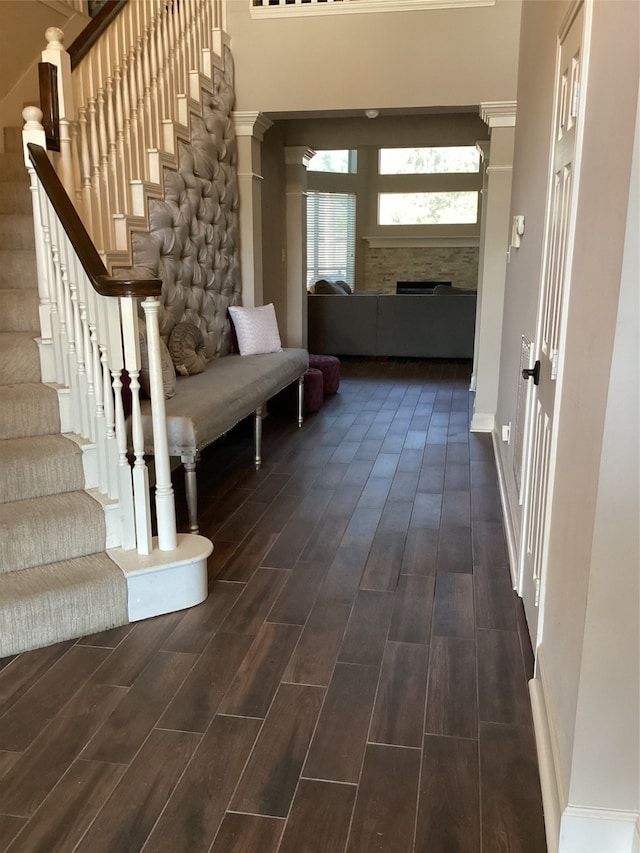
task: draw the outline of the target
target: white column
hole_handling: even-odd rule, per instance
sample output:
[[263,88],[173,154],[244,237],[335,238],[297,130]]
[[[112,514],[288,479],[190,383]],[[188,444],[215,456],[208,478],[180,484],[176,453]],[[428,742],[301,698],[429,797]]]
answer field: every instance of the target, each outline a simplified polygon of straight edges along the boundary
[[315,151],[304,146],[291,146],[285,148],[286,182],[286,212],[287,298],[286,346],[307,348],[307,304],[306,281],[306,218],[307,166]]
[[239,224],[243,303],[247,308],[263,305],[262,199],[261,146],[265,131],[273,124],[268,118],[259,112],[234,112],[233,117],[238,149],[238,160],[237,173],[239,193]]
[[485,180],[483,190],[482,237],[481,242],[473,378],[476,394],[471,431],[490,432],[495,429],[495,415],[497,407],[507,253],[509,237],[510,209],[515,123],[515,102],[492,102],[481,105],[480,113],[483,120],[489,125],[491,138],[489,164],[485,163]]
[[482,200],[480,227],[477,292],[477,305],[474,340],[474,352],[472,372],[470,386],[471,391],[476,391],[477,383],[478,344],[480,337],[480,315],[481,281],[484,262],[486,222],[486,204],[488,185],[487,167],[490,155],[490,141],[476,141],[476,147],[480,154],[483,179],[482,190]]

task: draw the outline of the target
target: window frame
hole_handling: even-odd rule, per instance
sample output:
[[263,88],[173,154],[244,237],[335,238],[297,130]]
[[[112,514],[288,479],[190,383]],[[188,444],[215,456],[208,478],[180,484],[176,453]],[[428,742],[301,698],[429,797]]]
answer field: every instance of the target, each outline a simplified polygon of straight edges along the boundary
[[[329,191],[318,189],[308,189],[306,196],[306,234],[305,259],[306,290],[318,279],[324,278],[339,279],[346,281],[353,291],[355,287],[356,222],[357,206],[357,196],[355,192],[342,190]],[[345,274],[318,270],[317,249],[313,265],[309,265],[310,247],[310,206],[316,201],[315,207],[322,205],[321,196],[327,198],[333,196],[338,196],[351,199],[352,203],[345,206],[347,215],[351,220],[351,233],[347,235],[345,266]],[[344,175],[346,173],[328,173]]]

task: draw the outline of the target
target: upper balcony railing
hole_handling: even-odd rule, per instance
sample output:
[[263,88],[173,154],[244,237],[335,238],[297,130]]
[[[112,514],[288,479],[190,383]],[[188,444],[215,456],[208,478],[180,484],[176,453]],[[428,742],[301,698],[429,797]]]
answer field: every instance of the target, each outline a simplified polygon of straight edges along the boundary
[[496,0],[247,0],[250,4],[252,19],[315,15],[394,12],[458,8],[495,5]]

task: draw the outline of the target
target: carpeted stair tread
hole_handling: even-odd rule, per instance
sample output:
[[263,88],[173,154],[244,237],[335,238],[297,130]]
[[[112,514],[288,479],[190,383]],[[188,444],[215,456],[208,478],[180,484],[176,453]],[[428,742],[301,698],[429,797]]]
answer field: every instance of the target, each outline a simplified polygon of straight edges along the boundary
[[0,440],[56,434],[60,432],[60,419],[58,395],[54,388],[41,383],[24,383],[13,385],[0,385]]
[[30,214],[20,214],[0,213],[0,245],[6,248],[25,249],[29,249],[35,247],[33,216]]
[[8,288],[33,289],[37,290],[37,275],[35,255],[34,250],[24,249],[18,249],[0,248],[0,289]]
[[62,435],[49,435],[29,438],[8,439],[0,442],[0,469],[4,473],[0,483],[0,502],[4,503],[66,492],[77,491],[84,489],[84,476],[81,449],[76,443]]
[[101,553],[34,567],[0,575],[0,658],[23,651],[106,630],[129,622],[126,579],[121,571],[106,554]]
[[39,324],[39,297],[36,289],[23,289],[2,289],[2,309],[0,313],[0,332],[20,331],[29,332]]
[[20,570],[47,563],[70,559],[103,551],[106,543],[105,517],[103,507],[83,490],[8,503],[0,504],[0,574]]
[[35,339],[39,336],[39,331],[31,332],[0,332],[0,385],[39,382],[41,378],[38,346]]

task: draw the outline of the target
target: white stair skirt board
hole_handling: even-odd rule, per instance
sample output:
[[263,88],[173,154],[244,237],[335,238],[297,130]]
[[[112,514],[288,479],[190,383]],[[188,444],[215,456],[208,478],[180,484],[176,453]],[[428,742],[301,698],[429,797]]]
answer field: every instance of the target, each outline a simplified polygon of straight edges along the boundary
[[470,430],[472,432],[493,432],[496,428],[495,413],[487,414],[489,413],[474,413],[471,423]]
[[126,577],[128,589],[128,613],[130,621],[136,621],[188,608],[204,601],[208,593],[207,559],[213,550],[213,544],[205,537],[192,534],[178,534],[177,548],[171,551],[161,552],[154,537],[154,549],[149,556],[140,555],[134,550],[111,549],[106,553],[121,569]]
[[101,492],[96,488],[91,489],[84,489],[88,494],[102,506],[105,514],[106,534],[106,550],[118,548],[120,543],[121,525],[121,509],[117,499],[111,499],[105,494]]

